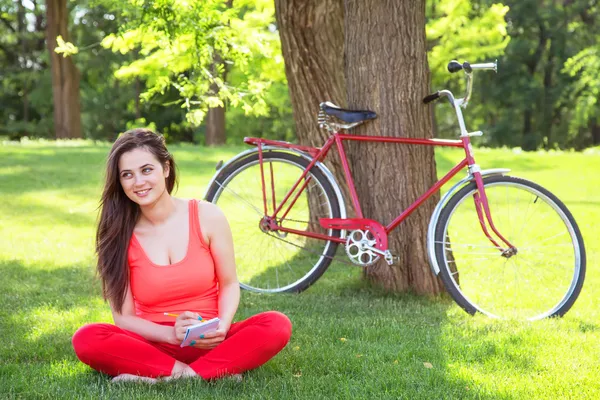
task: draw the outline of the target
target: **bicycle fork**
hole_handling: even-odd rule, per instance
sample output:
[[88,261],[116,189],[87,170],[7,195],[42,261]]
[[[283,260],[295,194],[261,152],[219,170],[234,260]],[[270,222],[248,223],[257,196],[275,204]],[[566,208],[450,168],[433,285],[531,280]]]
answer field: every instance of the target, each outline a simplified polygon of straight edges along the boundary
[[[484,234],[496,248],[502,251],[501,255],[504,257],[509,258],[517,254],[518,251],[516,247],[509,242],[498,230],[494,225],[484,185],[481,173],[478,170],[472,173],[477,187],[477,191],[474,195],[474,203],[480,225]],[[491,235],[486,224],[486,220],[493,232],[508,248],[503,248]]]

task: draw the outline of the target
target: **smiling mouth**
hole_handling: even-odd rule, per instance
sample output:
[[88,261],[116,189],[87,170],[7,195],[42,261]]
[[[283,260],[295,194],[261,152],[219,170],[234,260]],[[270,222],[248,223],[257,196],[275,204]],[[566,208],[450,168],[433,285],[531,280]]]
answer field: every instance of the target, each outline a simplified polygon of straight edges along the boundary
[[133,192],[140,196],[146,195],[151,189],[146,189],[142,190]]

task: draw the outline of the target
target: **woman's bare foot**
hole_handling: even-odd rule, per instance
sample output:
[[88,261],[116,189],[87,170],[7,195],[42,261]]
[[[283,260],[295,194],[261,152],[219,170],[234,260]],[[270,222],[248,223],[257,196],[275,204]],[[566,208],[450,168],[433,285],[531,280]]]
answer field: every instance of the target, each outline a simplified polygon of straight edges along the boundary
[[112,379],[111,381],[112,383],[129,382],[141,382],[151,384],[157,383],[157,379],[153,378],[129,374],[120,374]]
[[188,378],[199,377],[193,369],[187,365],[181,362],[176,361],[173,368],[170,376],[164,378],[165,381],[168,381],[176,379],[184,378]]

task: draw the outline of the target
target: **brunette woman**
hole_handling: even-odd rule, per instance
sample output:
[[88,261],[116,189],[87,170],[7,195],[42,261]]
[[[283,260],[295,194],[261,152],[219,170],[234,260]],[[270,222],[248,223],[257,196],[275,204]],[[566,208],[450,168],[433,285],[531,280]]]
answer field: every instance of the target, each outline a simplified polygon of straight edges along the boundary
[[[286,316],[278,312],[264,312],[239,322],[232,322],[239,303],[240,291],[235,268],[232,235],[225,215],[213,203],[175,198],[171,194],[176,183],[176,166],[161,137],[150,130],[136,129],[124,133],[116,140],[108,156],[105,185],[101,200],[100,218],[96,237],[97,269],[103,284],[103,293],[111,307],[114,324],[99,323],[82,326],[73,336],[73,347],[79,359],[96,370],[115,377],[112,381],[135,380],[153,382],[158,378],[172,379],[187,376],[210,379],[237,374],[258,367],[276,355],[288,343],[291,333],[291,323]],[[188,326],[198,323],[199,319],[209,319],[220,317],[218,329],[195,338],[191,346],[179,347]]]

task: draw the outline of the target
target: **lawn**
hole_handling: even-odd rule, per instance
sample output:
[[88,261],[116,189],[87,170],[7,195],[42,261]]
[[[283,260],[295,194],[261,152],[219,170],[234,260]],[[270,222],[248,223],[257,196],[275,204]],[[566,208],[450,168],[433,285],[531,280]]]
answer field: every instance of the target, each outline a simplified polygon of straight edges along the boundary
[[[511,168],[514,175],[534,180],[556,194],[569,207],[581,227],[588,255],[586,282],[577,303],[564,318],[525,323],[492,320],[482,316],[470,317],[447,298],[422,299],[409,294],[386,294],[361,282],[360,269],[336,262],[313,287],[299,295],[260,295],[244,292],[236,319],[242,319],[259,312],[272,309],[287,313],[295,327],[290,344],[275,358],[259,369],[246,374],[242,383],[225,380],[208,383],[194,380],[148,386],[137,384],[111,384],[108,378],[79,363],[71,349],[70,336],[81,325],[90,322],[112,322],[109,310],[100,295],[100,285],[94,274],[94,227],[108,145],[86,143],[60,144],[34,142],[23,145],[0,145],[0,340],[0,398],[234,398],[370,398],[479,399],[548,398],[600,399],[600,318],[598,289],[600,285],[598,226],[600,219],[600,150],[583,153],[521,153],[508,150],[476,150],[478,161],[483,168]],[[171,147],[180,168],[180,196],[201,198],[218,160],[229,158],[245,147],[232,147],[215,150],[184,145]],[[438,172],[445,171],[461,158],[460,152],[452,149],[437,153]]]

